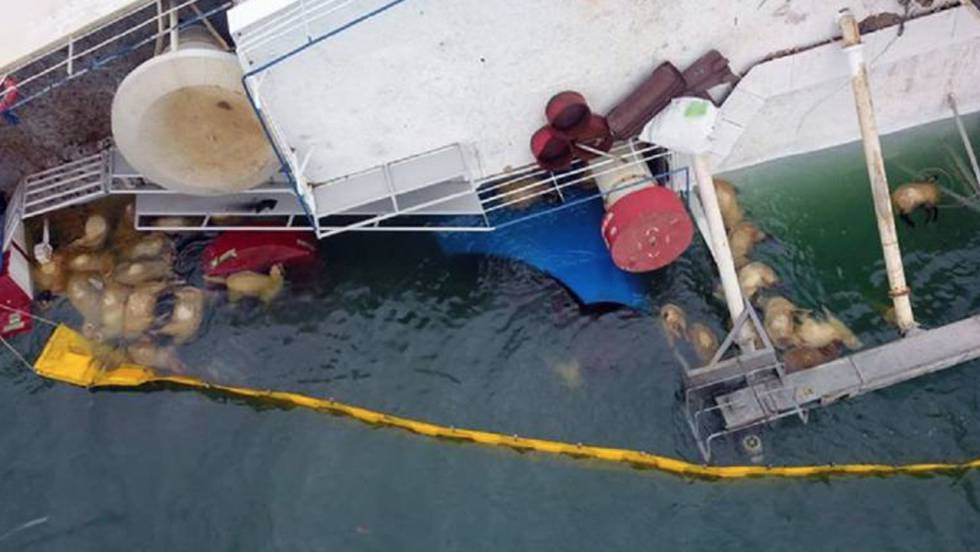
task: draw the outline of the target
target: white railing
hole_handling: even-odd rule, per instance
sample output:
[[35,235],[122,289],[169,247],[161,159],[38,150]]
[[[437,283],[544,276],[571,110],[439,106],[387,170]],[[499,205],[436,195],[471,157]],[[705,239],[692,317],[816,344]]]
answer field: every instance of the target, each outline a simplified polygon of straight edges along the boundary
[[[75,35],[68,36],[36,55],[32,56],[5,70],[5,74],[0,76],[0,99],[15,90],[19,98],[10,109],[16,109],[75,78],[153,42],[159,42],[175,30],[169,23],[176,20],[182,11],[193,13],[180,26],[186,26],[202,20],[208,26],[207,18],[230,7],[230,1],[204,13],[196,6],[197,0],[188,0],[167,9],[163,8],[162,0],[146,0],[139,6]],[[106,38],[98,40],[101,35],[127,19],[139,16],[143,12],[147,12],[143,19],[127,24],[125,28],[111,34]],[[7,83],[2,76],[12,76],[14,83]],[[32,71],[35,65],[43,67]]]

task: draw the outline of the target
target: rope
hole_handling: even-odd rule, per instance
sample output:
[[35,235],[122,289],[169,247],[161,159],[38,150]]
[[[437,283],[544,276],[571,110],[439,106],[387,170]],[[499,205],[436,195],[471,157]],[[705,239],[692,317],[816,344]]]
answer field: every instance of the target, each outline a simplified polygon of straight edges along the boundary
[[19,309],[12,307],[6,305],[0,304],[0,308],[4,309],[9,311],[18,313],[38,321],[43,322],[55,328],[59,326],[59,323],[24,310]]
[[33,370],[33,367],[31,363],[27,361],[25,357],[15,348],[10,344],[6,338],[0,336],[0,340],[3,344],[16,358],[30,370]]
[[709,479],[734,479],[767,477],[802,478],[832,476],[882,476],[954,473],[980,468],[980,458],[958,463],[936,462],[893,465],[878,463],[831,464],[792,466],[715,466],[699,464],[643,451],[523,437],[473,429],[458,428],[397,416],[328,399],[317,398],[296,393],[216,384],[190,376],[162,374],[138,365],[123,364],[108,370],[96,357],[93,344],[66,326],[59,326],[52,335],[34,366],[35,372],[44,377],[89,388],[142,388],[154,384],[166,384],[322,412],[348,417],[372,426],[394,428],[429,437],[512,449],[519,452],[533,451],[541,453],[625,464],[638,469],[650,469],[673,475]]

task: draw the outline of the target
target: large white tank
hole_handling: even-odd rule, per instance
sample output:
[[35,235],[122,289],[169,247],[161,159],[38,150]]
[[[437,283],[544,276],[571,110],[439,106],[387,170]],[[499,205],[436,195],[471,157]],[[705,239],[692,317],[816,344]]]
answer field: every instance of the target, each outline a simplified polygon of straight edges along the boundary
[[117,91],[112,104],[112,132],[117,146],[129,163],[151,181],[161,186],[185,193],[204,195],[231,193],[251,188],[268,180],[279,165],[241,84],[242,72],[235,56],[220,49],[203,29],[191,28],[181,33],[177,49],[152,58],[127,75]]

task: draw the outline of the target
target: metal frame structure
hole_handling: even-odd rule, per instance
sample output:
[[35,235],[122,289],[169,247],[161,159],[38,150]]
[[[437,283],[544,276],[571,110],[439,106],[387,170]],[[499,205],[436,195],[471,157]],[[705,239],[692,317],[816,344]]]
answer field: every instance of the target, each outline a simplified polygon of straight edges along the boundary
[[[794,415],[804,423],[808,422],[808,411],[797,401],[797,389],[786,382],[784,368],[754,308],[747,300],[742,312],[710,362],[705,366],[684,373],[685,387],[685,417],[703,459],[707,462],[712,459],[712,442],[718,438]],[[763,343],[763,347],[755,351],[743,352],[731,358],[723,360],[743,333],[746,324],[750,324]],[[744,423],[739,423],[739,409],[747,409],[755,413]]]
[[[100,152],[24,177],[14,197],[19,218],[27,219],[110,195],[136,195],[137,228],[178,231],[263,230],[314,230],[291,187],[279,175],[266,184],[234,194],[206,197],[185,195],[158,186],[143,178],[109,143]],[[530,164],[504,176],[480,179],[472,183],[480,214],[433,214],[421,212],[422,204],[379,216],[373,210],[354,206],[335,215],[357,220],[346,224],[332,224],[325,215],[319,222],[320,237],[332,236],[344,231],[489,232],[602,197],[604,192],[584,187],[597,176],[627,171],[638,164],[670,160],[670,153],[657,146],[633,141],[613,148],[613,155],[632,159],[626,165],[611,158],[593,160],[590,164],[581,163],[563,172],[548,172]],[[689,187],[688,169],[681,167],[657,174],[654,179],[664,182],[671,181],[683,191]],[[259,213],[234,206],[262,199],[275,199],[278,207]],[[157,224],[155,219],[164,217],[191,218],[194,225]],[[244,223],[232,225],[214,223],[219,215],[242,218]],[[547,199],[533,209],[523,210],[512,208],[521,202]],[[645,180],[623,183],[606,194],[644,185]],[[443,197],[433,204],[448,201],[453,197]]]

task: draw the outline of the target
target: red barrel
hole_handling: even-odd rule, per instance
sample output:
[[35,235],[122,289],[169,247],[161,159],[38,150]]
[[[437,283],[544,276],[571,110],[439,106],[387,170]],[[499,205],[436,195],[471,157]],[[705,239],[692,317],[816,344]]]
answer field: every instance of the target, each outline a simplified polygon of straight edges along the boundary
[[[592,115],[589,119],[588,123],[585,127],[578,131],[571,137],[575,145],[582,144],[598,150],[608,152],[612,147],[614,141],[608,125],[604,117],[596,115]],[[575,147],[575,155],[582,160],[587,161],[596,157],[597,155],[584,149]]]
[[563,133],[549,125],[535,132],[532,136],[530,145],[533,154],[538,163],[543,169],[551,171],[561,170],[570,166],[574,158],[571,141]]
[[627,194],[608,207],[602,225],[602,234],[614,262],[621,269],[630,272],[644,272],[658,269],[676,260],[692,242],[694,229],[683,203],[676,193],[666,187],[652,186]]
[[573,91],[563,91],[553,96],[546,105],[546,116],[551,126],[560,131],[569,134],[573,134],[579,130],[586,127],[589,123],[591,111],[585,99],[580,93]]

